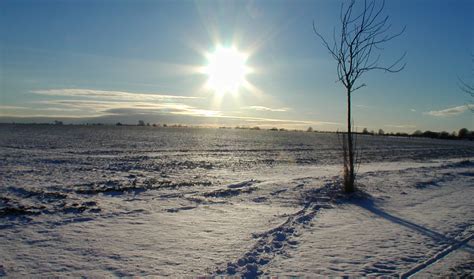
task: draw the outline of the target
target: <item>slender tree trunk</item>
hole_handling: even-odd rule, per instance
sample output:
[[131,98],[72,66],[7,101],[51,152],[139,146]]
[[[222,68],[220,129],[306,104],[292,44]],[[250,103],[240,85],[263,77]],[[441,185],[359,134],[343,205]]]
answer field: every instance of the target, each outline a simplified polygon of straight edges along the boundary
[[353,137],[351,129],[351,94],[351,90],[349,87],[347,90],[347,131],[348,135],[347,139],[348,155],[349,171],[345,187],[345,191],[348,192],[353,192],[355,191],[354,182],[355,179],[354,174],[354,158],[353,141]]
[[358,1],[350,0],[347,5],[342,5],[340,11],[341,26],[340,37],[334,31],[333,36],[333,42],[328,42],[317,30],[313,21],[313,29],[315,33],[321,40],[323,45],[330,53],[337,63],[337,71],[338,81],[342,83],[347,91],[347,140],[345,133],[343,136],[343,172],[344,186],[345,192],[355,192],[356,171],[354,166],[357,155],[355,151],[356,148],[352,130],[351,111],[351,92],[367,85],[360,83],[359,78],[367,72],[374,70],[382,70],[386,72],[394,73],[399,72],[404,69],[405,64],[400,65],[406,53],[389,66],[383,66],[378,63],[381,54],[374,55],[373,51],[382,50],[384,44],[399,36],[404,33],[405,27],[398,33],[390,34],[391,25],[388,20],[389,16],[383,16],[382,12],[385,6],[384,1],[374,0],[369,0],[363,1],[363,8],[360,13],[356,7]]

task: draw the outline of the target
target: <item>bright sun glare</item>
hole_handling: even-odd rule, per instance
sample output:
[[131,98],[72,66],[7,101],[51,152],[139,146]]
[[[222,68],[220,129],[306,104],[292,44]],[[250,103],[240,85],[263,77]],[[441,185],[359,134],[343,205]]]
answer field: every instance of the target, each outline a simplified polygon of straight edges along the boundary
[[218,46],[214,52],[207,55],[208,65],[204,67],[204,71],[208,76],[207,86],[218,94],[231,93],[236,93],[241,86],[245,84],[246,80],[245,79],[246,74],[250,72],[250,68],[246,64],[248,56],[245,54],[238,51],[235,47],[225,48]]

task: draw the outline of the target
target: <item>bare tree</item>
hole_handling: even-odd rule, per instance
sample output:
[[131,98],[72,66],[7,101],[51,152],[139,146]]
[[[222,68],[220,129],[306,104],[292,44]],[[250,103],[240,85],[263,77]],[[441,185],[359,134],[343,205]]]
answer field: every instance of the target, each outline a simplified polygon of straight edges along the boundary
[[471,85],[461,79],[459,79],[460,86],[459,84],[459,86],[461,90],[470,95],[472,96],[470,97],[474,97],[474,85]]
[[380,52],[383,48],[384,44],[401,35],[405,31],[405,27],[399,33],[390,33],[391,26],[388,16],[382,16],[382,12],[384,8],[385,2],[376,0],[368,1],[365,0],[361,11],[356,11],[355,7],[356,0],[350,0],[347,5],[341,4],[340,13],[341,28],[339,33],[333,32],[333,40],[331,44],[321,34],[317,29],[313,20],[313,29],[315,33],[321,40],[323,45],[330,53],[337,63],[337,73],[338,77],[337,81],[342,83],[346,89],[347,99],[347,136],[344,142],[344,187],[346,192],[355,192],[354,147],[354,143],[353,134],[351,128],[352,124],[351,111],[351,97],[354,91],[355,91],[367,85],[363,83],[359,83],[361,76],[365,73],[374,70],[381,70],[386,72],[395,73],[404,69],[405,65],[401,63],[407,53],[405,53],[401,56],[390,65],[380,65]]
[[[468,94],[472,97],[474,98],[474,83],[468,84],[470,83],[468,83],[462,79],[458,77],[459,82],[459,86],[461,90]],[[471,54],[472,61],[474,64],[474,54]]]

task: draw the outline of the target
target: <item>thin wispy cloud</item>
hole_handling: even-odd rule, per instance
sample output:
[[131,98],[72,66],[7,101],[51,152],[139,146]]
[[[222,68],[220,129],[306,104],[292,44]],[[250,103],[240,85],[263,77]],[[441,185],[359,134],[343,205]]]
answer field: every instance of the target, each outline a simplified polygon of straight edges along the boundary
[[39,101],[35,103],[52,106],[57,106],[69,109],[81,109],[85,111],[92,110],[102,114],[117,114],[121,115],[130,114],[164,114],[162,113],[176,114],[194,116],[219,116],[220,112],[218,111],[201,109],[185,104],[179,103],[159,103],[137,102],[109,101],[97,100],[48,100],[44,101]]
[[456,116],[461,114],[468,110],[473,109],[474,109],[474,104],[467,104],[469,105],[465,105],[453,107],[441,110],[435,110],[427,112],[424,113],[431,116],[440,117],[445,117]]
[[366,105],[360,104],[355,104],[354,106],[358,108],[367,109],[372,108],[374,107]]
[[242,115],[242,111],[275,112],[284,113],[291,109],[287,107],[245,106],[239,111],[224,111],[203,108],[198,104],[205,99],[198,97],[194,97],[175,95],[102,90],[73,88],[65,88],[63,89],[50,89],[34,90],[29,92],[43,97],[42,99],[31,101],[27,104],[20,106],[0,106],[0,116],[7,117],[36,117],[59,118],[81,118],[88,119],[92,118],[127,119],[126,117],[139,116],[144,119],[168,119],[164,121],[184,121],[188,123],[205,123],[203,119],[209,119],[210,123],[223,123],[231,125],[243,125],[267,127],[279,126],[296,127],[327,125],[333,126],[341,123],[307,120],[301,120],[278,118],[254,117],[250,115]]
[[246,106],[248,107],[243,107],[243,109],[250,110],[262,111],[279,112],[285,112],[289,111],[289,108],[285,107],[279,108],[271,108],[263,106]]
[[82,110],[85,112],[93,111],[101,115],[108,115],[112,114],[116,115],[135,114],[174,114],[194,116],[203,116],[207,117],[214,116],[219,116],[221,112],[210,110],[200,109],[180,102],[192,99],[200,99],[197,97],[144,93],[129,92],[121,91],[112,91],[89,89],[49,89],[45,90],[39,90],[31,91],[31,93],[49,96],[63,97],[67,99],[43,100],[34,103],[54,108],[57,107],[58,110]]
[[169,95],[165,94],[145,93],[132,92],[118,91],[112,91],[89,89],[49,89],[45,90],[35,90],[31,91],[31,93],[50,96],[75,97],[95,98],[100,99],[130,100],[145,101],[167,100],[176,99],[197,99],[198,97],[189,96]]
[[5,110],[14,109],[27,109],[27,107],[19,106],[2,105],[1,105],[0,106],[0,110],[5,109]]
[[96,100],[64,100],[62,99],[58,100],[47,100],[37,101],[33,103],[51,106],[56,106],[72,108],[90,109],[97,110],[102,110],[122,107],[125,108],[159,109],[168,109],[183,110],[188,109],[193,107],[188,105],[180,103],[158,103],[146,102],[130,101],[126,102],[122,101]]
[[338,126],[342,123],[332,122],[319,121],[297,120],[284,119],[266,118],[254,117],[238,116],[222,115],[219,117],[225,118],[229,118],[237,120],[241,120],[247,122],[256,122],[262,124],[279,124],[300,125],[325,125]]
[[103,113],[98,113],[97,110],[93,109],[86,112],[82,108],[63,106],[50,106],[46,107],[39,104],[34,107],[8,106],[0,106],[0,117],[41,117],[73,118],[94,117],[98,117],[104,115]]
[[231,118],[239,119],[243,119],[247,121],[248,122],[263,122],[269,124],[279,124],[300,125],[316,125],[314,126],[325,125],[338,126],[342,124],[334,122],[315,121],[295,120],[283,119],[261,118],[245,117],[247,118],[237,117],[233,117]]
[[386,124],[388,125],[384,125],[384,126],[393,128],[406,129],[412,128],[416,128],[416,125],[408,124]]
[[192,116],[203,117],[222,117],[222,115],[220,111],[210,110],[199,109],[193,108],[189,108],[189,109],[178,111],[171,112],[171,114],[182,115]]
[[244,122],[254,125],[274,125],[278,124],[285,125],[339,125],[341,123],[318,121],[267,118],[244,116],[238,116],[226,114],[220,111],[203,109],[193,106],[181,103],[166,103],[144,102],[136,102],[132,101],[128,102],[118,101],[94,100],[43,100],[34,102],[41,105],[46,105],[50,108],[56,107],[63,110],[77,110],[90,111],[95,115],[114,115],[118,116],[123,115],[173,115],[233,120]]

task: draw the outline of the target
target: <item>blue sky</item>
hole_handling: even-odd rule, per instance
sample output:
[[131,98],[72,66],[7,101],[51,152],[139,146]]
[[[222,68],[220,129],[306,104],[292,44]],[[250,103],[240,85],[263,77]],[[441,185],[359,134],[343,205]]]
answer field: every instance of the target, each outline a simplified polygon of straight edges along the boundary
[[[207,125],[239,125],[306,129],[309,125],[318,130],[343,130],[345,118],[345,92],[342,84],[336,82],[336,65],[313,32],[312,20],[327,37],[337,25],[340,1],[47,1],[0,1],[0,121],[36,121],[58,119],[74,123],[99,121],[113,123],[117,121],[135,123],[140,119],[150,122]],[[474,65],[470,54],[474,52],[474,2],[467,0],[450,1],[434,0],[386,1],[385,14],[389,15],[394,33],[406,26],[405,33],[388,44],[382,53],[382,61],[389,63],[406,51],[406,69],[400,73],[368,72],[361,80],[368,85],[353,95],[354,120],[359,130],[365,127],[376,130],[381,128],[387,131],[441,130],[452,131],[464,127],[474,130],[473,113],[468,109],[473,100],[459,89],[458,78],[474,83]],[[246,77],[253,88],[240,88],[237,94],[217,94],[204,86],[208,77],[196,70],[208,63],[205,54],[213,51],[219,43],[224,47],[233,45],[248,56],[247,65],[255,71]]]

